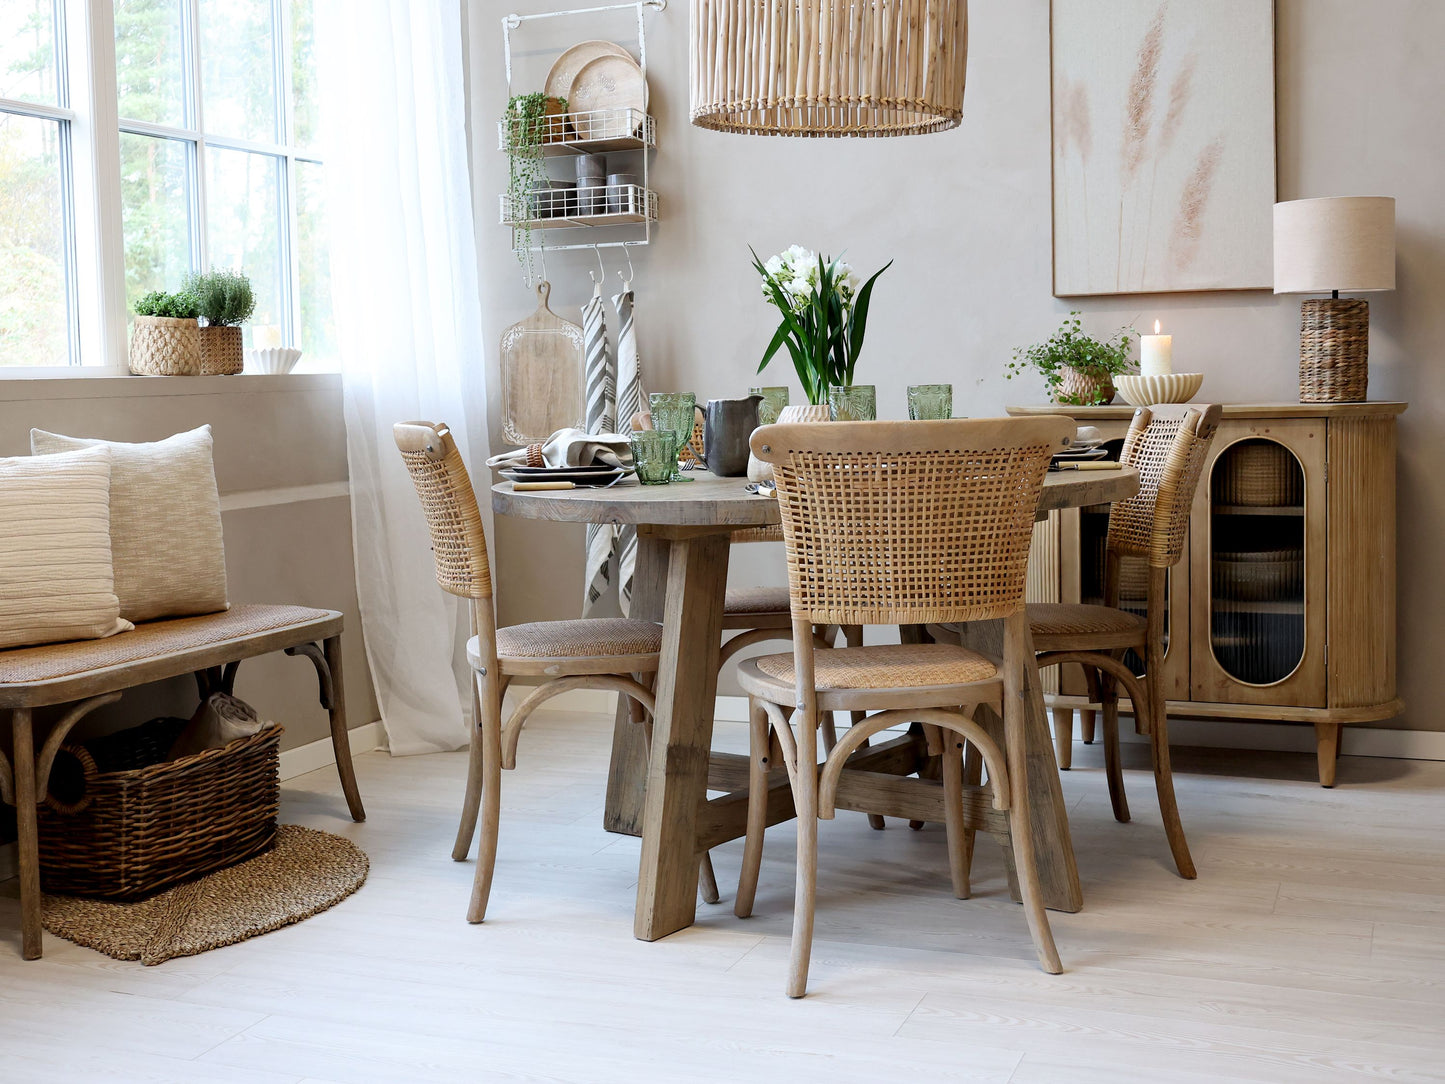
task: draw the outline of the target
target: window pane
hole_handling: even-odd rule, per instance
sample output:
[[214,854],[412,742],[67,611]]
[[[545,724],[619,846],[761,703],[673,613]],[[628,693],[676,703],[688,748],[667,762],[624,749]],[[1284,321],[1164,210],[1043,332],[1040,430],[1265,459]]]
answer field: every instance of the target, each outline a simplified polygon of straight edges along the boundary
[[[280,206],[280,160],[274,156],[208,147],[206,185],[209,262],[212,268],[240,270],[250,277],[257,304],[250,325],[281,325],[284,321],[286,280],[281,265]],[[248,326],[246,340],[249,346],[250,331]]]
[[202,77],[202,116],[206,134],[273,142],[277,137],[276,126],[277,104],[272,0],[199,0],[200,22],[200,54]]
[[65,239],[62,194],[60,142],[63,136],[59,122],[0,113],[0,366],[66,365],[69,361]]
[[293,142],[301,147],[314,147],[319,141],[319,108],[316,89],[316,61],[314,41],[314,0],[291,0],[292,28]]
[[55,0],[0,0],[0,97],[54,105],[60,104],[57,97],[56,33]]
[[328,239],[324,203],[323,172],[325,167],[316,163],[298,161],[295,166],[297,173],[297,254],[299,273],[300,326],[294,340],[301,349],[310,368],[333,368],[336,356],[330,292]]
[[181,0],[114,0],[117,78],[120,117],[180,127],[185,124],[184,89],[184,51],[183,10]]
[[186,273],[191,269],[191,187],[188,143],[122,132],[120,136],[123,227],[128,304],[149,291],[178,289]]

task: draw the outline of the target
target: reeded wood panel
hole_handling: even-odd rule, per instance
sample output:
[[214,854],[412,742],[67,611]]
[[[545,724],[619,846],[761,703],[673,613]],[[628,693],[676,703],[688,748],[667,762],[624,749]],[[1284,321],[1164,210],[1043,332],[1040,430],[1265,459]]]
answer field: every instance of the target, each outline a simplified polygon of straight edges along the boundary
[[1329,627],[1328,706],[1343,707],[1377,704],[1394,698],[1396,690],[1396,428],[1392,419],[1330,420],[1328,430]]
[[[1064,513],[1057,510],[1035,523],[1027,573],[1026,598],[1028,602],[1061,602],[1060,583],[1061,552],[1060,541],[1060,518]],[[1051,667],[1043,673],[1041,682],[1046,696],[1059,692],[1059,667]]]

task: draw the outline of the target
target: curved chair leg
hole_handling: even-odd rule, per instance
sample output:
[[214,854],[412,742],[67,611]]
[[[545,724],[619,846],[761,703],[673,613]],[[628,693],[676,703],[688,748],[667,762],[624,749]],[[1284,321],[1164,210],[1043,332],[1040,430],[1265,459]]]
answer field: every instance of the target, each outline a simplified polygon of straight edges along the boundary
[[1060,770],[1070,770],[1071,766],[1073,723],[1073,708],[1054,708],[1052,712],[1056,757]]
[[1149,719],[1151,756],[1157,794],[1166,835],[1178,873],[1183,879],[1196,879],[1197,874],[1183,830],[1173,787],[1166,714],[1162,711]]
[[1101,704],[1106,773],[1111,803],[1115,820],[1124,824],[1131,819],[1123,783],[1118,720],[1118,682],[1108,673],[1100,673],[1098,677]]
[[[1079,711],[1081,740],[1087,745],[1091,745],[1095,741],[1096,733],[1095,723],[1096,715],[1094,708],[1086,708]],[[1099,692],[1096,673],[1092,668],[1086,665],[1080,665],[1086,684],[1086,693],[1091,703],[1097,703],[1099,699]]]
[[[355,775],[346,718],[340,635],[325,639],[319,648],[314,642],[283,649],[288,656],[304,656],[312,662],[318,677],[320,703],[329,713],[329,723],[335,762],[352,820],[359,822],[365,821],[365,813]],[[234,682],[237,663],[223,671],[219,679],[203,679],[199,673],[197,679],[203,698],[213,691],[229,691]]]
[[715,873],[711,860],[710,853],[704,852],[700,861],[699,879],[700,893],[705,903],[716,904],[720,902],[720,895]]
[[771,733],[766,712],[756,699],[749,697],[749,783],[746,830],[742,863],[734,909],[735,915],[740,918],[749,917],[752,913],[760,871],[766,826],[768,797],[768,777],[771,766]]
[[930,731],[930,745],[936,745],[941,759],[946,839],[953,892],[956,898],[962,900],[970,898],[969,863],[966,851],[962,786],[963,779],[962,748],[965,742],[962,737],[934,726],[925,726],[925,731]]
[[797,770],[791,783],[797,817],[797,850],[794,918],[786,992],[790,998],[799,998],[805,995],[811,954],[816,893],[818,812],[818,777],[815,720],[801,718],[797,736]]
[[[474,676],[472,694],[472,721],[469,748],[467,779],[460,822],[452,853],[454,861],[465,861],[468,856],[472,839],[476,831],[482,791],[482,770],[483,744],[481,724],[482,714],[480,683]],[[511,679],[506,675],[498,677],[495,695],[500,705]]]
[[[482,708],[480,716],[480,742],[473,745],[480,748],[480,784],[481,826],[473,888],[467,916],[468,923],[480,923],[484,919],[489,897],[496,857],[499,827],[502,744],[501,709],[500,697],[479,695]],[[474,674],[474,684],[484,681],[484,677]]]
[[[841,626],[845,641],[845,646],[850,647],[864,646],[864,631],[862,626],[853,625]],[[879,814],[867,814],[869,827],[875,830],[884,830],[886,826],[885,818]],[[850,712],[850,726],[854,726],[863,722],[866,717],[866,712],[860,711]],[[826,751],[831,752],[831,744]]]
[[[968,786],[978,786],[982,780],[983,757],[978,747],[973,742],[967,742],[964,749],[962,783]],[[976,829],[966,827],[963,833],[963,867],[966,880],[971,878],[971,864],[973,859],[976,839]]]

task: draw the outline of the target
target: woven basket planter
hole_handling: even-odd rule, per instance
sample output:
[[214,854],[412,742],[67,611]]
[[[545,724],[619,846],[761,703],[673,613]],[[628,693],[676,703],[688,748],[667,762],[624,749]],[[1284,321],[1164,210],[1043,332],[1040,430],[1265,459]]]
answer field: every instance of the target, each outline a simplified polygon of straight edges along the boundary
[[1356,298],[1310,298],[1301,303],[1300,402],[1360,402],[1366,399],[1368,376],[1368,301]]
[[1105,405],[1111,403],[1115,397],[1116,390],[1111,378],[1106,374],[1100,376],[1065,367],[1061,372],[1062,381],[1055,395],[1055,402],[1066,402],[1083,405]]
[[269,847],[275,834],[279,797],[279,726],[270,726],[226,745],[169,761],[163,760],[187,720],[161,719],[83,744],[62,745],[38,819],[42,885],[50,893],[122,900],[142,899],[170,886],[234,864]]
[[130,372],[140,375],[197,375],[201,370],[201,330],[196,320],[136,315],[130,345]]
[[206,326],[200,328],[200,375],[234,375],[243,372],[244,360],[241,328],[237,326]]

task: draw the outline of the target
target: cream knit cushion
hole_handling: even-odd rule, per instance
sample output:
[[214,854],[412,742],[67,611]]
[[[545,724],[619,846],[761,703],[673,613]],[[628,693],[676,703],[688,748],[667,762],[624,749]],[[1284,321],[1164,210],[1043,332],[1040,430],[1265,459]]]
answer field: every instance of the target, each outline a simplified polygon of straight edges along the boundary
[[62,436],[36,429],[31,431],[32,452],[39,455],[101,445],[111,451],[110,521],[115,587],[122,617],[134,622],[221,611],[229,608],[219,499],[214,470],[210,425],[152,443],[123,443]]
[[90,449],[39,460],[31,457],[0,458],[0,648],[104,637],[132,628],[129,622],[121,620],[113,583],[109,526],[110,454],[104,449]]

